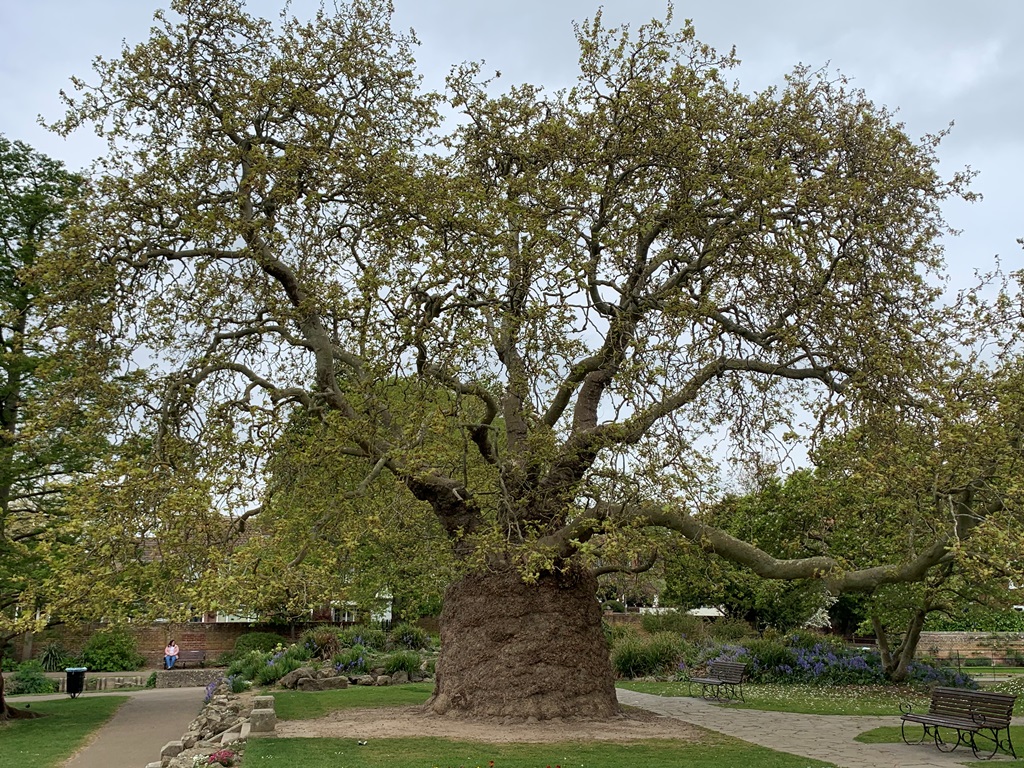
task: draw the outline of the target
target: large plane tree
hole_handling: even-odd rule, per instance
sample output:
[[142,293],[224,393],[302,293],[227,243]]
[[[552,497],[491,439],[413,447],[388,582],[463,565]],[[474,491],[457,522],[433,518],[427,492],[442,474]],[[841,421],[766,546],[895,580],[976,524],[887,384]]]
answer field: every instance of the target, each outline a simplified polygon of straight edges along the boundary
[[[59,132],[91,126],[110,142],[96,169],[94,211],[66,268],[104,286],[119,302],[102,332],[132,339],[164,384],[163,397],[131,424],[146,433],[155,473],[199,467],[212,504],[252,525],[260,507],[236,506],[291,411],[302,409],[323,422],[340,473],[364,472],[348,499],[389,478],[432,512],[462,569],[445,594],[433,711],[521,717],[611,716],[617,707],[593,573],[613,562],[619,534],[632,541],[646,529],[669,529],[770,578],[819,578],[834,592],[918,579],[949,552],[949,538],[926,540],[897,562],[860,571],[825,556],[781,560],[703,523],[695,512],[714,464],[714,445],[730,440],[754,453],[763,437],[908,402],[918,376],[944,351],[944,320],[930,279],[941,271],[942,200],[967,193],[965,174],[944,178],[936,171],[937,136],[912,140],[891,114],[832,73],[796,68],[779,88],[748,95],[727,79],[735,60],[698,42],[690,25],[658,20],[632,31],[608,29],[599,16],[577,27],[581,69],[575,87],[552,93],[530,84],[504,87],[471,64],[453,68],[444,94],[425,93],[415,73],[411,38],[393,31],[387,0],[356,0],[306,20],[253,18],[234,0],[174,0],[146,41],[96,65],[93,79],[76,80]],[[326,529],[327,509],[307,530],[311,539]]]

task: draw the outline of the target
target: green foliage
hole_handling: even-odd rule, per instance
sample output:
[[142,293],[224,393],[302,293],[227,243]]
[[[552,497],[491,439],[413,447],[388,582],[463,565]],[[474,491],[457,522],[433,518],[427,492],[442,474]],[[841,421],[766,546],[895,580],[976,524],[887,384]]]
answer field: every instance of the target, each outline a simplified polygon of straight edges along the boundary
[[[697,42],[691,25],[656,20],[628,34],[605,28],[599,17],[578,26],[579,83],[555,93],[526,85],[501,92],[472,64],[454,69],[443,95],[422,92],[409,38],[392,29],[388,0],[362,0],[303,21],[263,22],[237,2],[175,3],[142,43],[95,63],[94,80],[76,79],[59,133],[95,127],[108,146],[82,216],[50,268],[74,287],[91,278],[109,287],[116,316],[95,318],[97,341],[116,327],[133,347],[168,363],[152,372],[161,407],[134,408],[143,459],[102,479],[89,512],[112,568],[134,562],[139,530],[159,532],[165,559],[146,583],[158,595],[191,573],[216,573],[217,584],[188,588],[294,616],[322,597],[351,590],[358,605],[370,604],[383,584],[417,583],[406,603],[429,599],[455,567],[454,546],[467,567],[522,563],[528,572],[587,566],[653,524],[693,537],[692,489],[716,484],[715,461],[699,453],[708,429],[742,438],[751,455],[794,418],[832,430],[836,419],[865,420],[894,403],[935,403],[929,372],[960,369],[957,317],[938,306],[944,204],[968,194],[969,172],[940,176],[936,155],[940,135],[911,139],[893,115],[835,73],[799,66],[778,86],[753,95],[734,86],[727,72],[738,60]],[[734,611],[762,625],[792,626],[824,605],[820,586],[869,588],[883,578],[879,560],[901,562],[951,537],[946,514],[924,514],[912,541],[904,534],[910,511],[948,509],[952,500],[900,495],[899,488],[932,489],[894,427],[875,440],[906,466],[871,467],[852,459],[820,483],[803,475],[721,509],[722,526],[787,563],[768,574],[808,580],[790,585],[729,572]],[[258,535],[223,558],[220,492],[243,487],[260,466],[269,471]],[[738,560],[750,551],[702,518],[695,558],[712,550]],[[936,445],[927,422],[914,446]],[[592,521],[576,505],[597,497]],[[295,419],[286,434],[263,426]],[[945,488],[974,488],[952,476]]]
[[[774,680],[778,678],[773,671],[786,666],[791,667],[796,666],[797,658],[793,649],[783,639],[767,639],[753,638],[748,640],[743,644],[747,651],[746,658],[750,659],[751,665],[748,669],[748,673],[752,681]],[[765,670],[772,671],[770,675]]]
[[962,665],[965,667],[989,667],[993,666],[993,660],[988,657],[971,657],[962,659]]
[[111,628],[95,632],[89,639],[83,648],[82,657],[84,665],[93,671],[131,671],[140,668],[145,662],[145,658],[138,653],[135,638],[124,630],[117,628]]
[[[251,674],[243,674],[243,678],[250,680],[257,685],[271,685],[290,672],[303,666],[311,659],[311,651],[303,645],[296,644],[288,647],[287,649],[269,654],[261,654],[259,659],[263,665],[253,664],[245,670]],[[254,651],[249,655],[259,653]]]
[[625,612],[625,606],[619,600],[607,600],[602,604],[602,608],[604,611],[620,613]]
[[737,641],[755,634],[753,628],[745,621],[741,619],[731,618],[726,617],[716,620],[709,625],[708,631],[711,636],[717,640],[722,641]]
[[339,639],[342,645],[350,647],[358,645],[374,650],[384,650],[387,642],[387,635],[382,629],[363,625],[354,625],[343,629],[339,634]]
[[231,662],[226,671],[227,676],[234,676],[250,680],[255,680],[257,674],[267,663],[274,652],[257,650],[251,650],[237,657]]
[[705,638],[709,635],[708,626],[700,617],[694,616],[682,611],[674,611],[655,614],[644,614],[640,624],[647,633],[666,632],[674,632],[680,634],[690,641],[697,641]]
[[39,659],[44,669],[48,672],[55,672],[64,669],[67,665],[68,655],[59,643],[50,642],[44,647],[40,655]]
[[643,677],[674,672],[679,662],[683,657],[683,650],[680,639],[677,635],[667,632],[660,632],[650,636],[642,635],[626,635],[616,641],[612,648],[611,656],[614,669],[620,677],[629,678]]
[[400,651],[387,655],[383,661],[383,667],[386,674],[393,674],[398,671],[403,670],[412,675],[419,672],[421,663],[420,655],[416,651],[410,650],[405,651]]
[[300,637],[300,643],[310,650],[313,656],[322,660],[328,660],[340,651],[342,644],[340,636],[340,630],[336,627],[328,625],[323,625],[309,629]]
[[38,660],[30,660],[20,664],[15,672],[11,675],[6,684],[6,694],[41,694],[52,693],[57,690],[57,684],[45,676],[43,666]]
[[940,614],[936,613],[930,614],[925,625],[925,631],[992,632],[1024,632],[1024,612],[1011,610],[986,610],[976,606],[957,615]]
[[251,688],[251,681],[241,676],[230,676],[226,678],[229,689],[231,693],[238,694],[242,693]]
[[404,648],[414,650],[418,650],[428,648],[431,642],[429,633],[421,627],[407,623],[401,623],[393,626],[389,634],[389,641],[391,646],[397,648]]
[[331,660],[337,671],[341,674],[354,676],[355,675],[365,674],[369,669],[369,655],[367,649],[361,645],[355,645],[336,654]]
[[240,635],[236,641],[235,646],[235,651],[241,654],[246,654],[251,651],[256,650],[266,652],[274,651],[279,646],[284,645],[284,640],[280,635],[270,632],[251,632]]
[[312,657],[311,651],[302,644],[295,644],[285,648],[269,651],[251,650],[233,661],[226,671],[226,677],[247,680],[259,685],[270,685],[289,672],[306,664]]
[[156,687],[158,678],[157,672],[154,671],[148,676],[146,681],[144,687],[148,689],[152,689]]

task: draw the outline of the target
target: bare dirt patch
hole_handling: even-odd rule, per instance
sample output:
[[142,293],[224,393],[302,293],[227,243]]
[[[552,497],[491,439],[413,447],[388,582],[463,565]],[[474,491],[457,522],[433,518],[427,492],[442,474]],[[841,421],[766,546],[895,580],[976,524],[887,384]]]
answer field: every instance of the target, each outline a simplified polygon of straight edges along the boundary
[[580,720],[558,719],[532,722],[508,719],[474,719],[433,714],[420,706],[404,707],[340,710],[322,718],[297,721],[279,721],[275,732],[278,737],[295,738],[346,738],[362,740],[410,737],[436,737],[460,741],[472,741],[490,743],[541,743],[602,741],[628,743],[650,739],[673,739],[687,741],[698,741],[707,737],[706,732],[680,720],[647,712],[630,710],[611,720]]

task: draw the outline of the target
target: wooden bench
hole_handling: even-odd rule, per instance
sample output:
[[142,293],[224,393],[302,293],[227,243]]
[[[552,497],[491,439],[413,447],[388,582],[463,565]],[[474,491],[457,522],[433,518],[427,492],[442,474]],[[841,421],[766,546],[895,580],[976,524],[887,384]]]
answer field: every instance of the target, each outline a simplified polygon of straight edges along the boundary
[[725,698],[738,699],[745,702],[743,695],[742,686],[746,679],[747,664],[742,662],[713,661],[708,664],[706,677],[693,677],[688,680],[688,687],[694,685],[700,685],[702,698],[710,700],[723,701],[723,693],[727,694]]
[[[1009,694],[944,687],[937,687],[932,691],[928,713],[914,713],[910,705],[899,705],[902,712],[901,734],[907,744],[921,743],[927,738],[932,738],[939,751],[950,752],[962,744],[969,745],[976,758],[983,758],[981,752],[987,752],[987,748],[980,750],[976,738],[980,736],[992,744],[991,753],[985,755],[983,759],[992,759],[1000,749],[1016,758],[1010,735],[1009,728],[1016,696]],[[916,739],[908,738],[908,723],[922,726],[922,735]],[[946,729],[950,738],[952,730],[956,732],[956,742],[942,736],[940,729]]]
[[175,667],[182,666],[189,663],[193,663],[197,666],[205,665],[206,658],[206,654],[205,650],[180,650],[175,663]]

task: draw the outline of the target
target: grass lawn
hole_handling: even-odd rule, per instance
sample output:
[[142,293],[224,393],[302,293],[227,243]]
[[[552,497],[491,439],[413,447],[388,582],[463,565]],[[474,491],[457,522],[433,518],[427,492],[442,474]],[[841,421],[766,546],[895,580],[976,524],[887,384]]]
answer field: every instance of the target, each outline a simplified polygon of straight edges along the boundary
[[319,718],[339,709],[354,708],[403,706],[414,704],[424,704],[433,691],[433,683],[414,683],[397,686],[354,686],[344,689],[311,693],[296,691],[273,691],[277,716],[281,720],[302,720]]
[[245,756],[246,763],[268,768],[434,768],[575,768],[676,768],[682,764],[690,768],[732,768],[743,765],[755,765],[759,768],[822,768],[831,764],[756,747],[718,734],[710,734],[705,742],[698,744],[677,741],[655,740],[630,743],[490,744],[458,742],[431,738],[383,739],[370,741],[367,746],[358,746],[354,739],[256,739],[249,741]]
[[90,734],[107,721],[128,698],[123,696],[105,696],[45,701],[29,701],[9,700],[12,706],[23,709],[27,703],[32,709],[48,716],[29,720],[16,720],[0,726],[0,768],[51,768],[61,764],[78,749]]
[[[902,741],[900,726],[876,728],[858,735],[855,740],[864,743],[896,743]],[[1010,731],[1011,740],[1018,755],[1024,757],[1024,752],[1021,751],[1024,744],[1024,726],[1011,726]],[[998,766],[1024,766],[1024,759],[1007,761],[999,761]],[[975,761],[965,763],[971,766],[991,765],[994,763]],[[971,756],[970,750],[960,746],[955,752]],[[928,741],[921,745],[922,749],[936,749],[932,743]],[[982,747],[985,742],[980,738],[978,742]],[[945,731],[942,736],[945,740]],[[912,733],[908,731],[908,737]]]
[[[909,688],[892,686],[840,686],[828,687],[799,684],[787,685],[770,684],[766,685],[750,684],[743,687],[746,703],[738,702],[727,705],[731,707],[821,715],[898,715],[900,702],[909,702],[917,708],[927,708],[928,700],[927,695]],[[685,682],[619,681],[618,687],[639,692],[665,696],[688,696],[688,689]]]

